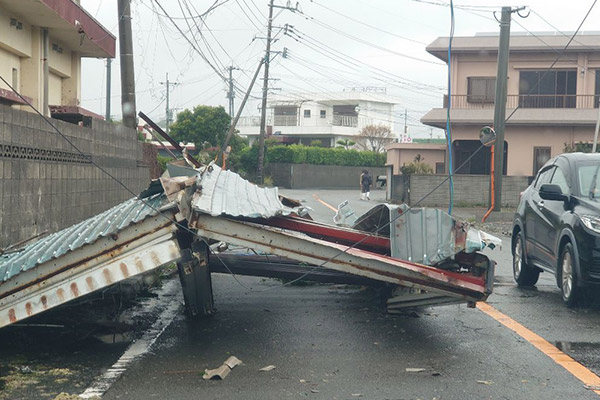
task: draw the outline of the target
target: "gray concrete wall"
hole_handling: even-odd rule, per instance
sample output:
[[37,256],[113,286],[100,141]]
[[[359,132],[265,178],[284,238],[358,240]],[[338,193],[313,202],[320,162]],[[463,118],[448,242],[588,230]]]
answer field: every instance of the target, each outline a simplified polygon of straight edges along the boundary
[[338,188],[351,189],[355,188],[359,191],[359,181],[360,175],[363,169],[367,169],[373,177],[373,184],[378,175],[385,175],[386,171],[385,167],[365,167],[343,166],[323,165],[270,163],[265,172],[272,177],[276,186],[294,189],[311,188]]
[[94,161],[135,193],[139,192],[149,184],[149,169],[143,159],[143,151],[135,131],[102,120],[94,120],[89,128],[51,119],[52,123],[78,148],[83,152],[84,156],[79,153],[37,114],[0,105],[0,247],[31,237],[46,230],[55,231],[73,224],[113,206],[132,196],[129,192],[95,166],[89,160]]
[[[481,175],[456,175],[453,177],[454,183],[454,207],[489,206],[490,177]],[[446,175],[410,175],[410,199],[412,205],[422,198],[447,177]],[[519,195],[528,185],[528,177],[524,176],[505,176],[503,179],[502,194],[502,207],[517,207],[519,200]],[[424,206],[447,206],[449,201],[449,183],[445,182],[428,197],[418,204]]]

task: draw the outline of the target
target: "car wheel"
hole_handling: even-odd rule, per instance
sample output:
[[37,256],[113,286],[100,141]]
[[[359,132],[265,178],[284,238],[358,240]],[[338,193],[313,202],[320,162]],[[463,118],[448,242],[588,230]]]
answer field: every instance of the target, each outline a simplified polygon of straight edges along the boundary
[[562,252],[560,260],[560,277],[562,297],[567,306],[574,306],[577,302],[580,293],[580,289],[578,286],[578,281],[576,264],[573,248],[571,243],[567,243]]
[[524,242],[522,233],[519,232],[514,242],[513,255],[513,275],[515,280],[519,286],[534,286],[538,281],[540,270],[529,265],[526,260],[524,250]]

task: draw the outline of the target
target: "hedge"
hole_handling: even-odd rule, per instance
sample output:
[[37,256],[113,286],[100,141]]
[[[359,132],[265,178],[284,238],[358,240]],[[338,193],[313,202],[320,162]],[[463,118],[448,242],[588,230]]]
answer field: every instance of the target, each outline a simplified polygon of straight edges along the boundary
[[386,154],[367,151],[348,150],[340,148],[309,147],[301,145],[291,145],[289,146],[275,146],[267,148],[267,159],[269,163],[284,163],[303,164],[352,166],[381,167],[385,166],[386,160]]

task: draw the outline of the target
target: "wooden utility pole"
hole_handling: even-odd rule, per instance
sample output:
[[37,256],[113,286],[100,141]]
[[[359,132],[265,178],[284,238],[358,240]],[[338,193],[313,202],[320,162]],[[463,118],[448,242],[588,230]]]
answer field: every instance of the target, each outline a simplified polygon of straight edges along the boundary
[[494,122],[494,127],[497,137],[495,147],[494,172],[495,190],[493,194],[494,198],[494,211],[501,211],[502,199],[502,179],[504,167],[504,147],[506,106],[507,92],[507,77],[509,53],[511,12],[513,11],[511,7],[503,7],[501,15],[500,28],[496,83]]
[[129,128],[136,129],[136,105],[133,48],[131,21],[130,0],[118,0],[119,30],[120,63],[121,77],[121,97],[123,120],[123,124]]
[[264,153],[264,147],[266,132],[266,122],[267,100],[269,80],[270,51],[272,36],[273,8],[274,0],[270,0],[269,7],[269,13],[267,31],[267,38],[266,49],[264,61],[264,73],[263,90],[261,108],[260,133],[259,138],[259,148],[257,174],[257,183],[262,185],[263,181]]

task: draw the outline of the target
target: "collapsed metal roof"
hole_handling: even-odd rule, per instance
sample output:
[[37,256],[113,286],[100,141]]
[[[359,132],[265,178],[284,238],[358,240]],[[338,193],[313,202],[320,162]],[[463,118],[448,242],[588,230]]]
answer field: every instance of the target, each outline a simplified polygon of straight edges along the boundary
[[0,327],[11,324],[71,301],[129,278],[149,271],[174,260],[180,256],[178,244],[175,239],[176,226],[173,222],[175,210],[167,204],[167,197],[163,194],[156,194],[145,199],[131,199],[104,212],[22,248],[0,256]]
[[21,249],[14,250],[0,256],[0,285],[18,274],[50,260],[58,258],[71,251],[78,249],[87,244],[91,244],[101,237],[106,237],[117,233],[126,227],[139,222],[149,216],[157,215],[159,208],[165,205],[167,197],[162,194],[157,194],[142,200],[133,198],[118,205],[106,211],[65,229],[50,235]]
[[[495,239],[478,234],[470,241],[468,225],[460,223],[441,211],[382,205],[375,208],[359,219],[353,229],[321,224],[301,217],[307,210],[298,202],[279,196],[277,188],[262,188],[231,172],[212,164],[199,169],[178,168],[150,185],[141,199],[131,199],[104,212],[22,248],[0,255],[0,327],[6,326],[170,262],[183,263],[189,257],[199,263],[199,256],[191,256],[194,243],[206,246],[209,241],[222,241],[293,259],[310,274],[321,269],[335,271],[402,287],[387,304],[390,311],[397,310],[407,304],[416,305],[467,302],[471,304],[484,299],[491,293],[494,265],[486,256],[470,252],[481,248]],[[192,279],[192,291],[212,292],[212,288],[196,288],[198,283]],[[185,272],[186,268],[180,268],[180,279]],[[202,265],[207,266],[207,252]]]

